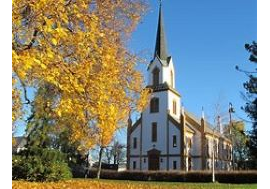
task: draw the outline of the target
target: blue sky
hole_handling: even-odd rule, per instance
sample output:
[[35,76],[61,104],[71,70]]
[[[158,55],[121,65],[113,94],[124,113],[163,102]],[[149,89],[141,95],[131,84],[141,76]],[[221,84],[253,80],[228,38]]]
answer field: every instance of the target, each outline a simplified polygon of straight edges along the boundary
[[[255,66],[248,61],[249,55],[244,48],[244,44],[257,40],[257,0],[206,0],[202,1],[196,0],[190,0],[186,1],[182,0],[164,0],[162,4],[166,36],[168,49],[173,58],[176,75],[176,88],[182,96],[182,102],[186,109],[200,117],[202,105],[209,122],[213,122],[215,110],[214,105],[220,101],[222,111],[228,111],[229,102],[232,102],[236,112],[234,118],[240,117],[247,119],[246,115],[241,109],[245,102],[241,97],[240,92],[244,92],[243,83],[247,78],[244,74],[235,70],[235,66],[238,65],[243,69],[254,70]],[[152,58],[155,44],[158,16],[158,12],[159,4],[157,0],[150,0],[150,9],[134,33],[132,38],[129,43],[129,46],[133,52],[138,53],[146,57],[149,62]],[[146,66],[139,66],[144,72],[146,71]],[[247,122],[247,129],[251,126]]]
[[[204,107],[205,113],[208,121],[213,122],[213,116],[215,112],[214,105],[219,101],[224,111],[227,111],[229,102],[232,102],[237,114],[234,118],[238,116],[247,119],[246,115],[240,108],[246,102],[241,98],[240,91],[244,91],[242,83],[248,79],[245,75],[235,70],[235,66],[238,65],[244,69],[251,70],[255,68],[248,60],[249,55],[244,48],[244,44],[257,40],[257,0],[228,0],[224,1],[218,0],[164,0],[162,5],[168,50],[173,59],[175,68],[176,78],[176,88],[182,96],[182,102],[186,109],[199,116],[201,115],[201,108]],[[151,0],[149,10],[133,34],[128,46],[132,52],[139,54],[146,58],[148,62],[152,59],[155,44],[159,5],[158,0]],[[17,135],[21,135],[25,127],[21,126],[18,130]],[[123,131],[119,135],[125,142],[125,132]],[[146,64],[139,68],[146,74]],[[249,129],[250,124],[246,123]]]

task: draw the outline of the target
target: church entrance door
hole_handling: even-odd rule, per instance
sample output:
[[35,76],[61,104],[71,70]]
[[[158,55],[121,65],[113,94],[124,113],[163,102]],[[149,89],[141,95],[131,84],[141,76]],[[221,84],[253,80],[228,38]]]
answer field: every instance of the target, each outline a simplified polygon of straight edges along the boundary
[[159,170],[159,156],[155,155],[150,155],[149,158],[149,170]]
[[159,160],[160,151],[156,150],[157,149],[153,149],[149,151],[148,152],[148,170],[158,170],[160,169]]

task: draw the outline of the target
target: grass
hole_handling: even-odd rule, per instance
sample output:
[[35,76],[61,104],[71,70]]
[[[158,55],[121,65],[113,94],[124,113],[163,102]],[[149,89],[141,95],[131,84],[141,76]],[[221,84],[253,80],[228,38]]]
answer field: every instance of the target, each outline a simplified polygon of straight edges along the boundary
[[12,189],[30,189],[34,188],[39,189],[60,189],[64,188],[69,189],[124,189],[256,189],[258,184],[231,184],[209,183],[191,183],[169,182],[162,182],[140,181],[114,180],[108,180],[102,179],[98,180],[94,179],[73,179],[71,180],[56,182],[37,183],[37,182],[16,181],[12,181]]

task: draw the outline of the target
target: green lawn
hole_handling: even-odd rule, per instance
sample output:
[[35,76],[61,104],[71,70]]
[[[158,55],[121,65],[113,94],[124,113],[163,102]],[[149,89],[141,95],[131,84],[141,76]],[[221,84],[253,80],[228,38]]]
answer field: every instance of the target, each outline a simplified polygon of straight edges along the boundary
[[[100,179],[100,182],[107,183],[117,183],[125,185],[126,184],[130,184],[135,186],[137,185],[141,186],[140,185],[146,186],[146,188],[150,187],[151,186],[158,186],[168,188],[177,188],[204,189],[204,188],[211,189],[255,189],[257,188],[257,184],[235,184],[215,183],[198,183],[178,182],[165,182],[145,181],[136,181],[118,180],[114,180]],[[91,180],[95,180],[97,179],[93,179]]]
[[21,181],[13,181],[12,187],[13,189],[32,188],[49,188],[60,189],[64,188],[75,189],[129,189],[256,189],[258,184],[231,184],[209,183],[191,183],[169,182],[160,182],[146,181],[148,182],[140,181],[114,180],[108,180],[102,179],[98,180],[94,179],[73,179],[71,180],[58,182],[42,183],[31,182]]

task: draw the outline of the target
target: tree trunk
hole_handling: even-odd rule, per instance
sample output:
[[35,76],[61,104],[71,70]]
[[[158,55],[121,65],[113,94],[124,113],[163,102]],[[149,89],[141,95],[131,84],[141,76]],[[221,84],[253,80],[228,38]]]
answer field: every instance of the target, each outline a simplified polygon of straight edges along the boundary
[[101,161],[104,148],[104,147],[101,146],[100,148],[99,157],[98,171],[97,174],[97,179],[100,179],[101,167],[102,162]]
[[116,160],[117,156],[115,154],[114,157],[114,165],[115,165],[117,161]]
[[86,165],[87,169],[85,173],[85,178],[88,178],[90,171],[91,166],[90,168],[89,155],[89,151],[86,158]]

